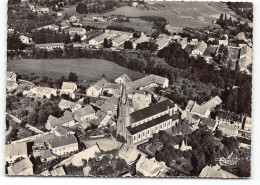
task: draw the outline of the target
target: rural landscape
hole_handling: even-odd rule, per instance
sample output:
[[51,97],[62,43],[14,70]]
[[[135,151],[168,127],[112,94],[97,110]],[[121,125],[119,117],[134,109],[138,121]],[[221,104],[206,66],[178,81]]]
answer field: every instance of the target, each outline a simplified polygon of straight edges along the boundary
[[7,39],[6,106],[5,145],[5,171],[7,176],[38,176],[128,177],[139,178],[148,177],[215,178],[234,179],[251,177],[252,91],[253,45],[253,4],[249,2],[198,2],[131,0],[8,0]]

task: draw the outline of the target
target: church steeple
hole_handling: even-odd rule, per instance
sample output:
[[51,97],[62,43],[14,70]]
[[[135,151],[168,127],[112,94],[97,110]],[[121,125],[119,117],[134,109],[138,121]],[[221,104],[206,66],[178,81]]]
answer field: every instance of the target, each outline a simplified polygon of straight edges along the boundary
[[124,136],[125,140],[126,138],[126,127],[130,126],[129,106],[129,101],[127,95],[126,89],[126,85],[123,85],[122,92],[120,99],[118,108],[119,110],[118,114],[117,127],[117,135],[120,134],[118,135]]

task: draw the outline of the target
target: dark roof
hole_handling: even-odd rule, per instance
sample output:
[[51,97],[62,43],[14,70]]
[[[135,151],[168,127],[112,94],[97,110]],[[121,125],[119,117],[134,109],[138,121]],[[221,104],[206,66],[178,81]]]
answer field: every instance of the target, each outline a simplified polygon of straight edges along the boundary
[[168,114],[165,115],[152,120],[139,125],[134,127],[128,126],[127,128],[129,132],[133,135],[142,131],[148,128],[152,127],[168,120],[171,119],[171,115],[170,117]]
[[206,118],[202,118],[200,122],[200,123],[209,127],[214,128],[216,125],[216,121],[211,119]]
[[68,145],[77,143],[77,139],[76,138],[74,135],[67,135],[63,136],[59,136],[54,138],[50,141],[50,144],[52,147],[53,148],[64,146],[67,146]]
[[216,46],[208,46],[205,51],[203,55],[204,56],[206,56],[213,57],[211,56],[215,54],[218,47]]
[[174,107],[174,103],[169,100],[166,100],[161,102],[140,110],[130,113],[131,123],[134,123],[142,120],[157,114],[161,112],[165,111],[169,108],[173,108]]

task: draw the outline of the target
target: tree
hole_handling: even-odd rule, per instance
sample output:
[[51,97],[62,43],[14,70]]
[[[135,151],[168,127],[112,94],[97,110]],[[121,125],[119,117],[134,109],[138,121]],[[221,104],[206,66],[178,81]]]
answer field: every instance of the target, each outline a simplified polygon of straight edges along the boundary
[[111,48],[112,46],[112,42],[106,38],[105,38],[103,43],[103,47],[106,48]]
[[217,130],[216,133],[216,137],[220,139],[222,139],[223,135],[223,131],[221,130]]
[[78,81],[78,75],[77,77],[76,73],[70,72],[68,77],[68,81],[74,82]]
[[82,3],[79,3],[76,8],[76,12],[80,13],[81,14],[86,13],[88,8],[86,4]]
[[131,41],[125,41],[124,45],[124,49],[133,49],[133,45]]
[[36,122],[37,118],[37,113],[33,111],[34,112],[30,112],[27,117],[27,124],[33,125],[34,126]]
[[238,171],[238,175],[241,177],[250,177],[251,172],[251,168],[250,161],[248,160],[239,160],[237,164]]
[[160,151],[156,151],[155,154],[155,159],[160,162],[164,160],[164,157]]
[[46,111],[44,110],[40,110],[38,113],[37,121],[37,125],[39,126],[44,124],[47,120],[48,119],[48,115]]
[[81,42],[81,36],[76,33],[74,36],[73,41],[74,42]]

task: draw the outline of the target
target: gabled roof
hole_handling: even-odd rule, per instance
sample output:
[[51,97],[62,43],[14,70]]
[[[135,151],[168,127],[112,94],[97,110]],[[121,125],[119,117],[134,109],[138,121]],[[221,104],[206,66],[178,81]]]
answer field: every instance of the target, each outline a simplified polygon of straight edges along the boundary
[[193,48],[193,52],[194,50],[198,50],[203,53],[204,53],[205,49],[206,51],[207,45],[204,41],[200,41],[202,42],[197,43],[195,47]]
[[62,99],[59,104],[59,107],[64,107],[69,109],[73,109],[79,104],[74,102],[73,102],[63,99]]
[[63,90],[64,89],[70,89],[74,90],[75,88],[76,87],[77,87],[76,83],[70,82],[63,82],[62,85],[61,89]]
[[238,178],[238,177],[222,169],[217,165],[212,167],[208,166],[204,167],[199,175],[200,178]]
[[219,124],[218,127],[220,130],[226,130],[234,132],[237,132],[238,130],[239,129],[235,126],[224,124]]
[[12,78],[13,74],[16,74],[12,71],[7,71],[6,76],[7,74],[7,78]]
[[121,84],[115,83],[108,83],[106,84],[105,84],[103,88],[110,89],[121,90],[121,86],[122,88]]
[[95,112],[95,111],[92,107],[91,105],[87,105],[83,108],[79,109],[74,112],[75,116],[75,118],[79,120],[81,117],[86,116],[90,114],[96,113]]
[[169,100],[165,100],[165,101],[152,105],[143,109],[141,109],[137,111],[130,113],[131,123],[134,123],[142,120],[152,116],[160,113],[165,111],[169,108],[170,109],[174,107],[175,105],[174,103]]
[[95,40],[97,42],[103,41],[104,39],[109,37],[112,35],[110,34],[106,32],[107,33],[104,33],[100,35],[99,36],[94,38],[93,40]]
[[103,87],[107,82],[108,84],[108,81],[104,78],[101,79],[91,86],[94,88],[97,90],[98,90]]
[[213,120],[208,118],[202,118],[200,121],[200,123],[207,126],[211,128],[215,128],[216,124],[217,124],[216,121],[217,120]]
[[77,140],[75,136],[70,134],[69,135],[61,136],[54,137],[54,138],[50,140],[50,144],[52,148],[58,148],[56,147],[66,146],[72,144],[76,144],[77,142]]
[[130,77],[126,74],[124,74],[119,77],[117,78],[121,78],[120,77],[127,83],[128,83],[132,81]]
[[164,37],[160,39],[155,43],[158,45],[158,48],[162,48],[163,47],[167,44],[169,43],[170,39],[165,37]]
[[129,132],[133,135],[145,130],[148,128],[152,127],[166,121],[171,119],[171,115],[170,117],[168,114],[165,115],[152,120],[139,125],[134,127],[128,126],[127,128]]
[[203,56],[209,57],[213,57],[211,56],[213,55],[217,52],[215,51],[219,48],[216,46],[208,46],[203,54]]
[[54,127],[59,126],[74,120],[73,116],[71,114],[67,114],[59,118],[57,118],[51,115],[48,117],[48,121],[52,127]]
[[114,39],[113,42],[117,43],[118,44],[119,44],[125,41],[130,38],[129,34],[122,34],[122,35]]
[[58,91],[56,89],[47,87],[36,87],[33,89],[39,93],[50,94],[54,91]]
[[136,170],[137,170],[144,174],[144,175],[149,177],[150,176],[154,176],[158,175],[158,174],[163,167],[160,165],[158,163],[154,158],[152,159],[148,159],[144,156],[142,155],[138,162],[137,162],[136,166]]
[[17,144],[12,144],[6,145],[6,157],[18,155],[27,155],[27,144],[25,143],[15,143]]
[[29,158],[25,158],[27,159],[22,159],[21,161],[17,162],[12,165],[8,167],[8,174],[11,170],[15,175],[16,173],[16,175],[27,169],[32,167],[33,165]]
[[151,37],[148,37],[144,35],[144,36],[141,37],[135,40],[134,43],[136,44],[148,41],[150,38]]

